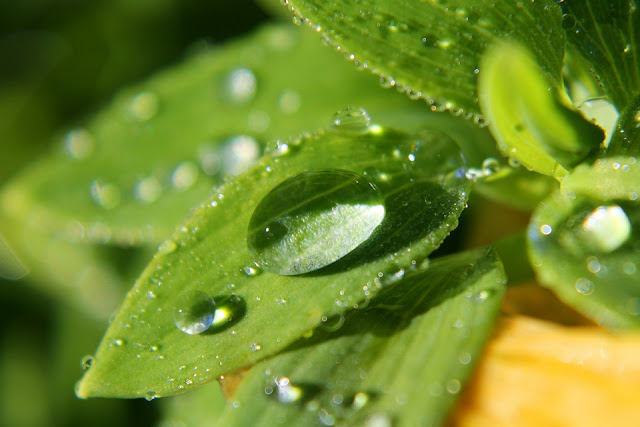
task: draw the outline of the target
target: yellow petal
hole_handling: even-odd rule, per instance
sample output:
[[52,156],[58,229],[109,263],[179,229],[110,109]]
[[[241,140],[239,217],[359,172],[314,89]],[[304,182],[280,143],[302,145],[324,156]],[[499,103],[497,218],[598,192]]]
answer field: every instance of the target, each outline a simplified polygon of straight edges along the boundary
[[567,426],[571,425],[590,426],[640,426],[640,333],[612,333],[595,326],[569,327],[521,316],[501,318],[496,335],[487,346],[485,354],[452,417],[451,424],[458,426]]

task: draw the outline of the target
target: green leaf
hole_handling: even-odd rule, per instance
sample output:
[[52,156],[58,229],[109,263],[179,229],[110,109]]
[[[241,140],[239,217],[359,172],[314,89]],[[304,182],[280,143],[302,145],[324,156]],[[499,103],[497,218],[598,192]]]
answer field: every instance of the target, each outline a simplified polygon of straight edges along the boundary
[[479,78],[478,89],[482,110],[489,122],[490,129],[504,155],[516,160],[527,168],[543,174],[560,178],[566,175],[567,171],[590,155],[596,152],[604,138],[604,133],[599,127],[585,120],[581,114],[565,105],[568,101],[560,98],[564,93],[555,85],[550,87],[534,58],[526,49],[519,45],[511,43],[499,43],[492,47],[485,55],[482,61],[482,73]]
[[178,425],[191,427],[219,425],[218,421],[226,406],[226,402],[223,396],[219,385],[215,382],[203,386],[184,394],[170,397],[161,401],[162,407],[162,413],[160,425],[169,426],[174,426]]
[[302,339],[284,352],[253,367],[243,381],[221,419],[220,424],[229,426],[256,425],[315,425],[319,421],[326,425],[372,425],[376,420],[384,425],[407,426],[442,424],[473,369],[492,330],[494,319],[498,313],[506,279],[495,251],[482,249],[435,261],[428,270],[413,273],[399,284],[382,292],[364,309],[348,313],[337,331],[319,328],[310,339]]
[[635,158],[623,157],[598,159],[592,166],[582,165],[563,180],[561,189],[543,202],[534,214],[528,232],[530,259],[540,281],[551,289],[567,303],[599,323],[610,327],[627,328],[640,326],[640,276],[636,273],[640,265],[639,258],[640,238],[640,199],[639,195],[640,169]]
[[462,0],[450,1],[417,2],[388,0],[384,1],[368,0],[288,0],[284,2],[295,15],[295,20],[305,22],[322,35],[325,40],[360,68],[364,68],[378,76],[383,86],[396,88],[412,97],[426,100],[434,111],[449,110],[456,114],[481,119],[476,86],[477,75],[483,72],[480,63],[485,49],[499,40],[515,40],[528,46],[551,83],[560,83],[565,36],[561,26],[561,12],[557,4],[549,0],[525,2],[466,1]]
[[640,92],[640,54],[637,40],[637,32],[640,27],[640,13],[635,0],[565,0],[559,3],[564,13],[563,24],[567,33],[567,39],[586,60],[604,88],[605,92],[620,112],[624,110]]
[[393,111],[399,126],[416,119],[410,113],[425,108],[398,95],[381,91],[376,85],[318,44],[313,35],[287,26],[266,26],[252,35],[191,59],[119,94],[110,105],[83,126],[71,130],[58,138],[55,152],[25,172],[0,195],[2,210],[11,218],[21,220],[37,209],[50,230],[70,240],[128,245],[149,242],[158,243],[167,236],[192,208],[209,195],[212,186],[221,182],[223,176],[237,174],[258,158],[266,142],[277,137],[287,137],[322,126],[333,113],[351,103],[365,104],[371,112],[385,118],[387,111]]
[[[457,219],[465,206],[470,183],[459,170],[462,164],[460,150],[449,138],[435,131],[409,135],[374,125],[360,128],[344,127],[335,120],[333,128],[280,144],[256,166],[218,189],[218,193],[194,212],[193,216],[166,242],[133,288],[106,334],[96,354],[94,365],[85,375],[77,391],[78,396],[138,397],[152,393],[158,396],[174,394],[260,360],[279,351],[321,322],[321,318],[333,316],[360,305],[384,287],[400,281],[404,273],[420,265],[457,224]],[[247,248],[247,231],[252,214],[259,202],[275,187],[286,179],[309,170],[341,169],[357,173],[375,185],[384,199],[385,217],[372,236],[356,249],[329,266],[305,275],[283,276],[261,271],[254,265]],[[173,324],[172,313],[180,295],[191,290],[209,294],[218,302],[213,325],[208,331],[195,336],[185,334]],[[343,229],[344,238],[349,238],[349,226]],[[318,195],[310,191],[307,197],[312,198]]]
[[635,156],[640,155],[640,96],[638,96],[620,118],[606,153],[607,156]]

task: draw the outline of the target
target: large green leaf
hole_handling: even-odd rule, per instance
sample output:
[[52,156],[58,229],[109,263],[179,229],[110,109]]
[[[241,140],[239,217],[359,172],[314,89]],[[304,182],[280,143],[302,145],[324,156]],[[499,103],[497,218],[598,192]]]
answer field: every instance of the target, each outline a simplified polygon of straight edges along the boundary
[[[107,318],[124,293],[122,283],[131,283],[97,245],[159,244],[186,215],[190,209],[208,196],[214,183],[221,181],[224,174],[237,172],[231,166],[253,161],[259,153],[251,139],[235,139],[237,145],[227,145],[236,135],[250,135],[262,146],[269,138],[293,136],[303,130],[323,127],[334,112],[351,103],[363,104],[384,123],[410,129],[426,126],[441,129],[462,142],[470,163],[479,163],[492,152],[493,141],[488,132],[450,116],[428,112],[424,105],[409,100],[399,94],[386,92],[319,44],[313,35],[288,26],[266,26],[251,36],[202,54],[123,92],[111,104],[84,125],[56,139],[56,151],[12,181],[0,194],[0,232],[9,244],[3,250],[22,261],[0,262],[0,276],[17,277],[26,272],[21,263],[31,271],[28,279],[45,291],[99,318]],[[106,202],[107,210],[90,197],[92,187],[98,201]],[[236,82],[236,95],[228,90],[232,80]],[[102,185],[91,185],[95,178],[101,178]],[[252,74],[257,86],[252,94]]]
[[638,30],[640,26],[640,13],[635,0],[565,0],[559,2],[564,14],[563,25],[566,29],[568,40],[587,61],[604,88],[605,92],[620,112],[624,110],[640,92],[640,53],[638,43]]
[[[337,118],[332,128],[279,145],[254,168],[223,186],[165,243],[129,294],[98,349],[93,366],[85,375],[77,391],[80,397],[103,396],[126,397],[173,394],[214,379],[221,374],[249,365],[279,351],[321,322],[323,317],[329,317],[357,307],[384,287],[400,282],[406,271],[419,267],[457,224],[457,219],[465,205],[470,183],[464,176],[459,149],[449,138],[437,132],[426,132],[410,135],[373,125],[368,126],[362,111]],[[259,271],[247,248],[247,229],[254,209],[271,190],[286,179],[306,171],[329,169],[352,171],[374,184],[380,192],[385,211],[384,220],[369,239],[349,254],[327,267],[305,275],[285,276]],[[172,321],[172,310],[192,291],[204,292],[220,302],[215,314],[228,319],[230,323],[214,324],[207,332],[194,336],[183,333]],[[293,242],[319,238],[325,232],[326,212],[310,210],[307,215],[312,226],[287,231],[283,236]],[[351,240],[353,222],[342,223],[342,215],[330,227],[341,227],[340,240]],[[304,199],[291,201],[303,205],[322,195],[311,191]],[[281,232],[283,227],[268,225],[266,231]],[[186,332],[195,332],[178,323]]]
[[640,277],[638,273],[640,254],[640,168],[634,157],[614,157],[597,160],[592,166],[582,165],[563,180],[561,188],[539,206],[533,217],[528,230],[530,259],[540,281],[554,291],[567,303],[599,323],[612,327],[640,327]]
[[311,338],[300,340],[284,352],[253,367],[246,377],[220,420],[220,425],[230,426],[257,425],[315,425],[319,422],[326,425],[378,425],[413,426],[442,424],[479,358],[485,343],[491,333],[494,319],[499,309],[506,279],[495,251],[482,249],[435,261],[428,270],[413,273],[398,285],[380,293],[367,308],[348,313],[338,331],[316,330]]
[[476,81],[478,74],[483,72],[480,66],[480,60],[486,48],[500,40],[514,40],[526,45],[533,53],[550,83],[557,86],[560,82],[565,36],[561,26],[561,10],[555,2],[548,0],[529,2],[497,2],[488,0],[474,1],[454,0],[422,2],[388,0],[384,1],[376,0],[288,0],[283,1],[295,15],[295,20],[305,22],[322,35],[325,40],[360,68],[365,68],[379,77],[383,86],[394,87],[414,98],[424,98],[434,110],[450,110],[456,114],[479,117],[479,111]]

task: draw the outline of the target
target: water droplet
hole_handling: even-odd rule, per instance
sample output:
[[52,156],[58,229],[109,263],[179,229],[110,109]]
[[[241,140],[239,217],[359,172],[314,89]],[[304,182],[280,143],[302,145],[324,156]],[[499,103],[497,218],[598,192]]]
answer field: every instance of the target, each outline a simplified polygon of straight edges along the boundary
[[122,339],[120,338],[113,340],[113,346],[120,347],[124,345],[125,343],[126,342]]
[[222,148],[222,170],[224,174],[236,176],[247,170],[261,155],[260,145],[252,137],[245,135],[239,135],[230,139]]
[[147,401],[151,401],[157,398],[158,397],[156,392],[154,391],[150,391],[145,394],[145,398]]
[[302,173],[286,180],[268,193],[255,209],[249,225],[247,242],[250,253],[256,263],[264,269],[274,273],[286,275],[302,274],[322,268],[340,259],[367,240],[382,221],[385,214],[382,197],[374,186],[364,178],[352,172],[341,170],[322,170]]
[[461,364],[466,365],[470,363],[472,358],[470,353],[466,352],[464,352],[459,355],[459,359],[458,359]]
[[296,91],[291,89],[286,89],[288,90],[283,91],[279,99],[279,106],[283,113],[287,114],[291,114],[296,113],[299,109],[301,105],[301,98],[300,94]]
[[585,219],[582,224],[583,233],[582,238],[589,249],[607,253],[616,250],[626,242],[631,234],[631,224],[624,210],[619,206],[600,206],[593,210]]
[[259,267],[255,266],[244,266],[242,269],[243,273],[248,277],[254,277],[259,275],[262,271]]
[[257,83],[256,78],[253,72],[247,68],[238,68],[231,73],[228,79],[228,92],[232,101],[238,103],[242,103],[250,101],[256,95]]
[[457,379],[452,379],[447,382],[446,387],[447,392],[451,394],[456,394],[460,391],[461,387],[461,382]]
[[391,419],[385,414],[370,414],[366,419],[364,423],[364,427],[391,427],[392,423]]
[[592,294],[595,290],[595,286],[593,282],[588,279],[584,278],[578,278],[575,283],[575,287],[576,291],[583,295],[587,296]]
[[628,313],[634,316],[636,316],[640,315],[640,298],[638,297],[633,297],[628,300],[625,306]]
[[344,325],[345,321],[345,317],[342,313],[338,315],[331,318],[328,318],[324,315],[321,320],[322,321],[321,328],[329,332],[334,332],[340,329]]
[[90,369],[94,361],[94,357],[90,355],[84,356],[81,362],[82,369],[85,370],[85,371]]
[[93,138],[87,130],[82,128],[77,128],[66,133],[64,137],[64,144],[66,150],[70,156],[76,159],[80,159],[88,157],[93,150],[94,143]]
[[172,252],[176,250],[177,246],[176,242],[171,239],[168,239],[164,241],[158,246],[158,253],[161,254],[167,254]]
[[151,203],[157,200],[160,196],[162,192],[162,186],[158,179],[152,176],[150,177],[144,178],[138,181],[134,189],[134,197],[138,200],[144,203]]
[[252,343],[250,346],[250,350],[254,352],[259,351],[263,348],[262,347],[261,345],[256,343]]
[[187,334],[192,335],[201,333],[208,329],[213,323],[216,309],[215,303],[212,297],[206,293],[201,291],[193,290],[184,293],[179,296],[173,310],[173,317],[176,327]]
[[563,28],[567,30],[571,30],[575,28],[577,24],[577,21],[575,16],[570,14],[564,14],[562,17],[562,24]]
[[[274,396],[279,402],[287,404],[296,402],[300,401],[303,396],[303,389],[299,387],[293,385],[288,377],[281,377],[276,379],[274,383],[276,392]],[[269,386],[265,388],[265,394],[269,388],[273,394],[273,387]]]
[[354,395],[352,406],[353,410],[358,410],[365,406],[368,402],[369,400],[369,396],[367,393],[363,392],[359,392]]
[[142,92],[133,96],[128,106],[128,114],[134,119],[140,122],[144,122],[150,120],[157,114],[159,107],[159,99],[153,92]]
[[543,224],[540,228],[540,233],[546,236],[547,235],[551,234],[553,230],[551,226],[547,224]]
[[186,161],[181,163],[174,169],[171,180],[173,185],[175,189],[179,191],[183,191],[187,190],[193,186],[197,180],[199,171],[197,167],[192,161]]
[[120,202],[120,189],[114,184],[108,183],[98,179],[95,179],[90,186],[90,193],[94,202],[106,209],[112,209],[118,206]]
[[339,111],[335,114],[331,124],[332,129],[339,131],[354,132],[366,132],[371,122],[371,119],[367,112],[364,108],[349,106],[344,109]]

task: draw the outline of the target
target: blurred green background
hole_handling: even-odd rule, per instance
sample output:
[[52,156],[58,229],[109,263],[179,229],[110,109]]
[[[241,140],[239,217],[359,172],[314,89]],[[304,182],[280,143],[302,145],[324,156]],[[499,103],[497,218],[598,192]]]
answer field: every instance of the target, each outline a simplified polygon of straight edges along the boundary
[[[71,127],[100,109],[122,87],[140,80],[160,69],[180,62],[192,52],[202,50],[250,30],[267,18],[266,12],[253,2],[245,0],[231,2],[188,0],[8,0],[0,2],[0,137],[0,185],[52,147],[53,135]],[[89,349],[95,348],[107,323],[92,319],[37,292],[29,285],[27,277],[16,281],[0,280],[0,376],[3,380],[0,396],[0,426],[153,425],[159,421],[159,402],[108,400],[80,401],[74,397],[73,386],[82,373],[80,361]]]

